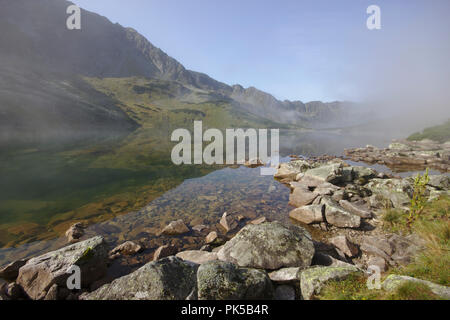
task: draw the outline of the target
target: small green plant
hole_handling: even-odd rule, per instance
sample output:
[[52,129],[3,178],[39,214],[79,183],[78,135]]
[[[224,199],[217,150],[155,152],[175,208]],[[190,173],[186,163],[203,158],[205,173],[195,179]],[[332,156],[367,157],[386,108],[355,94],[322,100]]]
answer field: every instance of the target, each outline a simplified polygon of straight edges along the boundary
[[414,188],[413,195],[411,201],[409,215],[407,224],[410,229],[413,222],[423,211],[428,200],[426,196],[426,187],[429,182],[429,172],[427,167],[425,174],[423,175],[418,174],[414,180]]

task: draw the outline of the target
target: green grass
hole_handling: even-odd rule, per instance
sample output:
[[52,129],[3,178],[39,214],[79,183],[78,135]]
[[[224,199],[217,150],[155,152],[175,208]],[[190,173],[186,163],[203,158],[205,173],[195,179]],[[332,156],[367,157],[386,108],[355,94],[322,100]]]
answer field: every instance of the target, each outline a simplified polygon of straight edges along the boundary
[[418,132],[413,134],[407,138],[407,140],[414,141],[418,141],[426,139],[428,139],[436,141],[443,143],[447,141],[450,141],[450,120],[447,121],[447,122],[441,125],[436,126],[424,129],[423,132]]
[[[408,217],[408,212],[388,208],[383,216],[384,227],[389,231],[405,234],[411,232],[419,235],[425,242],[425,250],[421,251],[409,265],[389,270],[389,274],[405,275],[432,282],[437,284],[449,286],[450,282],[450,231],[449,215],[450,211],[450,197],[443,197],[431,203],[427,203],[423,211],[412,223],[411,228],[407,227]],[[386,292],[382,290],[368,290],[366,283],[366,276],[354,275],[342,281],[330,281],[322,290],[318,298],[328,300],[435,300],[440,298],[432,293],[428,287],[422,284],[408,282],[398,288],[393,292]]]

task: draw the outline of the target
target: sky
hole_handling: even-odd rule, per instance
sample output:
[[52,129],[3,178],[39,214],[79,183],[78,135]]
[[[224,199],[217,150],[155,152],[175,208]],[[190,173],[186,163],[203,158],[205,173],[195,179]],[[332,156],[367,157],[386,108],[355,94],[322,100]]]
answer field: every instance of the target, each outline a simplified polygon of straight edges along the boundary
[[[98,13],[123,26],[134,28],[155,45],[183,64],[186,68],[207,74],[217,80],[230,84],[240,84],[246,87],[252,86],[270,93],[279,99],[310,101],[318,100],[327,101],[342,100],[363,101],[386,96],[395,103],[395,96],[402,95],[401,105],[410,103],[402,98],[406,95],[411,95],[410,100],[414,101],[420,98],[428,101],[433,96],[449,89],[450,24],[449,19],[450,0],[426,0],[280,0],[276,1],[260,0],[126,0],[72,0],[84,9]],[[366,12],[368,5],[377,4],[381,10],[381,30],[367,30],[366,21],[369,16]],[[417,90],[425,92],[419,97]]]

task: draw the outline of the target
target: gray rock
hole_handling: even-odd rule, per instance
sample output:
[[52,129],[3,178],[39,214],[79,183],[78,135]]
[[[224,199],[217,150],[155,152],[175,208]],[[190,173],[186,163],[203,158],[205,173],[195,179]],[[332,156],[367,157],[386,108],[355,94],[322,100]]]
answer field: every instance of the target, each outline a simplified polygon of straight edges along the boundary
[[0,278],[7,280],[14,280],[17,278],[19,271],[20,268],[26,264],[27,260],[17,260],[5,266],[0,269]]
[[386,260],[381,257],[377,256],[372,256],[368,259],[367,264],[368,267],[373,266],[379,267],[381,272],[385,272],[387,269],[387,265]]
[[132,241],[127,241],[122,244],[116,247],[112,250],[109,252],[110,256],[113,256],[118,254],[121,255],[133,255],[138,253],[143,250],[142,246],[139,245]]
[[332,244],[338,249],[346,256],[351,258],[357,255],[358,255],[359,251],[358,247],[349,241],[345,235],[341,236],[337,236],[329,239],[330,243]]
[[338,163],[333,163],[335,164],[326,165],[311,169],[306,171],[305,173],[305,177],[310,177],[327,182],[333,183],[334,184],[338,183],[341,179],[343,174],[342,169],[343,168],[342,164]]
[[292,268],[283,268],[269,273],[269,277],[271,281],[278,283],[297,283],[300,279],[300,272],[303,268],[294,267],[290,267]]
[[407,276],[393,275],[389,275],[382,284],[382,288],[388,291],[392,291],[396,290],[399,286],[403,285],[409,282],[419,283],[425,285],[435,294],[442,298],[446,299],[450,299],[450,287],[439,285],[431,282]]
[[306,224],[319,223],[324,221],[323,215],[324,211],[324,206],[322,205],[308,205],[310,206],[305,206],[298,208],[295,209],[290,212],[289,215],[292,219],[299,221]]
[[79,241],[79,240],[84,234],[84,225],[81,223],[75,223],[66,231],[65,236],[66,236],[69,243],[73,243]]
[[346,266],[344,267],[313,267],[302,271],[300,284],[301,288],[301,293],[304,300],[309,300],[320,293],[321,290],[326,283],[331,280],[343,280],[352,274],[362,272],[356,267],[352,266]]
[[163,258],[174,255],[178,252],[178,248],[172,245],[162,245],[164,246],[160,246],[154,253],[153,257],[153,261],[156,261]]
[[265,272],[260,270],[244,268],[239,268],[235,265],[231,263],[220,261],[214,261],[203,264],[199,268],[197,274],[198,300],[242,300],[273,299],[273,287],[270,280]]
[[95,291],[81,296],[80,299],[85,300],[185,300],[191,293],[196,285],[196,276],[197,266],[172,256],[156,261],[150,262],[134,272],[130,274],[115,280],[112,283],[104,285]]
[[168,225],[165,227],[163,229],[160,233],[160,235],[178,235],[183,234],[189,232],[189,229],[183,221],[183,220],[179,219],[181,220],[173,221]]
[[372,179],[365,187],[380,198],[391,202],[393,207],[395,208],[408,209],[410,202],[410,195],[412,195],[413,189],[412,182],[408,179]]
[[306,161],[302,160],[298,160],[289,162],[285,163],[280,164],[274,177],[278,179],[290,179],[294,180],[297,175],[311,168],[310,164]]
[[322,203],[325,204],[325,213],[326,221],[330,224],[340,228],[359,228],[361,224],[361,218],[358,216],[347,211],[341,207],[336,202],[329,198],[324,197],[322,200]]
[[217,253],[204,251],[192,250],[188,250],[190,251],[183,251],[176,254],[177,257],[182,259],[183,260],[192,262],[197,264],[201,264],[205,263],[209,261],[217,260]]
[[225,211],[221,218],[220,223],[220,224],[225,230],[227,232],[231,231],[237,228],[238,226],[238,222],[236,218],[227,214]]
[[22,297],[22,288],[16,283],[11,283],[7,286],[6,291],[6,293],[9,297],[10,299],[15,300],[16,300]]
[[349,212],[359,216],[362,218],[370,218],[372,217],[372,213],[364,208],[348,201],[346,200],[342,200],[338,202],[341,207]]
[[275,270],[285,267],[306,267],[310,265],[314,252],[314,246],[310,234],[303,228],[293,226],[289,228],[278,222],[271,222],[258,225],[248,225],[239,231],[236,236],[226,243],[217,254],[220,260],[234,263],[242,267],[246,267]]
[[44,299],[45,300],[58,300],[58,285],[55,284],[51,286],[51,287],[48,291]]
[[439,190],[449,190],[450,188],[450,177],[446,175],[430,175],[429,177],[429,181],[428,185],[433,187]]
[[93,282],[99,279],[106,273],[108,258],[108,248],[103,238],[98,236],[45,254],[31,259],[22,267],[19,270],[17,282],[32,300],[43,299],[53,284],[57,285],[65,288],[67,279],[70,275],[67,271],[74,265],[80,267],[81,271],[81,281],[82,287],[87,287]]
[[309,191],[307,188],[301,187],[299,187],[294,189],[294,191],[290,194],[289,201],[289,205],[290,205],[297,208],[300,207],[304,206],[309,205],[319,196],[319,194],[314,192]]
[[279,285],[281,286],[277,286],[274,293],[274,300],[295,300],[296,296],[295,288],[291,286],[287,285]]
[[364,249],[363,249],[371,246],[381,250],[389,256],[393,254],[394,250],[392,245],[389,241],[388,239],[383,236],[363,236],[362,240],[361,251],[365,251],[370,253],[371,252]]

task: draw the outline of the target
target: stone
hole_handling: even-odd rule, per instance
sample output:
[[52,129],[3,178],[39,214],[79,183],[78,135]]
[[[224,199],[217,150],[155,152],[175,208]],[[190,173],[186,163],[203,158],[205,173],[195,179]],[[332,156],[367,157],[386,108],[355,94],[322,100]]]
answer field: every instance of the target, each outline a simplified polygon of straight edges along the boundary
[[448,300],[450,299],[450,287],[436,284],[431,282],[407,276],[393,275],[389,275],[382,284],[382,288],[387,291],[393,291],[402,285],[406,283],[411,282],[418,283],[427,286],[433,293],[442,298]]
[[256,225],[261,224],[267,222],[267,221],[266,217],[262,217],[258,218],[254,220],[253,220],[249,223]]
[[315,256],[313,258],[312,265],[315,266],[324,266],[337,267],[344,266],[353,267],[353,265],[349,263],[339,260],[327,254],[320,252],[316,252]]
[[439,190],[449,190],[450,188],[450,177],[446,175],[430,175],[428,185],[435,188]]
[[207,229],[207,226],[203,225],[197,225],[193,227],[192,230],[199,232],[201,232],[206,229]]
[[19,269],[19,274],[17,278],[17,282],[32,300],[43,299],[53,284],[65,287],[67,278],[71,275],[67,271],[74,265],[79,266],[81,273],[81,283],[82,287],[86,287],[106,274],[108,259],[108,250],[107,245],[102,237],[98,236],[93,238],[67,246],[61,249],[30,259],[24,266]]
[[339,182],[342,177],[342,164],[338,163],[327,165],[326,165],[311,169],[307,170],[305,173],[305,177],[311,177],[322,181],[329,182],[335,184]]
[[367,264],[368,267],[373,266],[379,267],[381,272],[385,272],[387,269],[387,265],[386,261],[382,257],[376,256],[372,256],[368,259]]
[[127,241],[122,244],[116,247],[112,250],[111,250],[109,254],[110,256],[121,255],[126,255],[128,256],[136,254],[142,251],[143,250],[142,246],[139,245],[134,242],[130,241]]
[[311,168],[311,166],[307,161],[301,160],[297,160],[295,161],[291,161],[287,163],[281,163],[274,176],[275,178],[280,179],[289,179],[293,180],[300,173],[304,172],[309,169]]
[[354,257],[358,255],[359,251],[358,247],[349,241],[345,235],[341,236],[337,236],[329,239],[330,243],[332,244],[338,249],[346,256],[350,258]]
[[324,211],[324,205],[308,205],[310,206],[305,206],[292,210],[289,214],[290,218],[291,218],[300,222],[307,224],[319,223],[324,221],[323,215]]
[[281,286],[277,286],[274,293],[274,300],[295,300],[296,296],[295,288],[291,286],[287,285],[279,285]]
[[357,205],[346,200],[341,200],[340,202],[339,200],[339,205],[344,209],[351,213],[359,216],[362,218],[370,218],[372,217],[372,213],[370,211],[366,210],[360,206]]
[[189,232],[189,229],[184,222],[180,218],[180,220],[170,222],[167,226],[163,228],[159,235],[180,235]]
[[213,247],[211,245],[207,244],[203,246],[200,248],[200,251],[203,251],[212,252]]
[[273,287],[271,282],[265,271],[245,268],[239,268],[232,263],[220,261],[213,261],[200,265],[197,274],[198,300],[252,300],[273,299]]
[[237,228],[238,226],[238,222],[236,218],[227,214],[225,211],[221,218],[220,223],[220,224],[225,230],[227,232],[231,231]]
[[7,280],[14,280],[17,278],[19,271],[20,268],[26,264],[27,260],[23,259],[24,260],[19,260],[12,262],[9,264],[5,266],[0,269],[0,278]]
[[408,237],[403,237],[397,234],[393,234],[389,237],[388,241],[390,245],[394,252],[391,256],[391,259],[397,263],[402,265],[406,265],[410,263],[420,250],[422,250],[425,246],[423,240],[416,236],[415,239],[413,234]]
[[220,245],[224,243],[225,241],[226,240],[222,237],[220,237],[216,231],[212,231],[206,236],[205,240],[206,244],[215,245]]
[[365,187],[371,191],[372,193],[376,195],[386,203],[386,201],[391,201],[393,208],[408,209],[410,204],[410,197],[413,191],[412,181],[408,179],[372,179]]
[[314,254],[314,246],[310,234],[303,228],[294,226],[288,227],[278,222],[270,222],[259,225],[247,225],[242,229],[229,241],[222,247],[218,253],[218,257],[220,260],[234,263],[241,267],[257,268],[269,270],[274,270],[286,267],[306,267],[310,265]]
[[337,202],[338,202],[345,199],[346,197],[346,193],[344,189],[340,189],[340,190],[335,191],[332,196],[332,200],[336,201]]
[[363,248],[366,248],[371,246],[377,248],[381,250],[389,256],[393,254],[393,247],[389,240],[383,236],[370,236],[366,235],[362,237],[362,241],[361,250],[365,251]]
[[190,261],[197,264],[202,264],[211,261],[217,260],[217,253],[204,251],[196,250],[190,250],[188,251],[183,251],[176,254],[176,257],[181,258],[181,259],[186,261]]
[[184,300],[189,296],[196,286],[196,273],[198,266],[192,263],[184,261],[179,258],[172,256],[148,263],[134,272],[130,274],[117,279],[88,294],[83,294],[79,299],[86,300]]
[[377,176],[377,172],[374,169],[366,167],[358,166],[354,166],[353,168],[352,166],[353,176],[353,180],[358,180],[364,182],[360,184],[364,184],[366,183],[371,179]]
[[84,225],[81,223],[75,223],[66,231],[65,236],[66,236],[69,243],[73,243],[78,241],[84,234]]
[[300,187],[294,189],[294,191],[290,194],[289,201],[289,205],[290,205],[297,208],[303,206],[310,205],[319,195],[320,194],[309,191],[307,188]]
[[296,282],[299,282],[300,278],[300,272],[303,268],[296,267],[292,267],[290,268],[284,268],[274,271],[270,272],[269,275],[270,280],[277,283],[292,283],[299,284]]
[[361,219],[360,217],[345,210],[341,207],[336,202],[329,198],[322,198],[322,202],[325,206],[325,216],[327,223],[335,226],[341,228],[359,228],[361,224]]
[[7,288],[6,289],[6,293],[9,297],[10,299],[15,300],[16,300],[22,297],[22,289],[18,284],[13,282],[13,283],[8,284]]
[[347,266],[343,267],[314,267],[301,271],[300,281],[301,293],[304,300],[309,300],[320,293],[321,290],[326,283],[331,280],[342,280],[346,279],[349,275],[361,272],[357,267],[351,266]]
[[44,299],[45,300],[51,300],[53,301],[58,300],[58,285],[55,284],[51,286],[51,287],[48,291]]
[[178,251],[177,247],[176,247],[172,245],[162,245],[164,246],[160,246],[154,253],[153,257],[153,261],[156,261],[161,259],[167,257],[175,255]]

